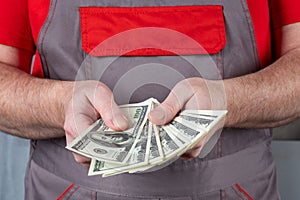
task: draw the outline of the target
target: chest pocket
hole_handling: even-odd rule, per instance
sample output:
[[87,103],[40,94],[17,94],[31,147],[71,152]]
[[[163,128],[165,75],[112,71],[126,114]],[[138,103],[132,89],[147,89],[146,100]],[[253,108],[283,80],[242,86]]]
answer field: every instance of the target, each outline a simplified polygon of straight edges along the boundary
[[80,8],[80,20],[83,50],[94,56],[146,56],[169,55],[210,54],[217,54],[224,46],[226,41],[224,21],[223,19],[222,6],[164,6],[162,7],[84,7]]

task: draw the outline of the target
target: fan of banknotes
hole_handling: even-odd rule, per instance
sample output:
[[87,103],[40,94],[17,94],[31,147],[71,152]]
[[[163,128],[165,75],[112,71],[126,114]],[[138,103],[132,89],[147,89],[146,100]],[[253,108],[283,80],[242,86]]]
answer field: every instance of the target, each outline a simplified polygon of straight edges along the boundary
[[225,116],[227,111],[223,110],[184,110],[168,124],[163,126],[158,126],[152,123],[148,119],[148,113],[160,103],[155,98],[151,98],[143,102],[120,106],[124,114],[127,118],[130,124],[130,128],[121,132],[115,131],[106,126],[102,119],[98,120],[79,136],[69,144],[66,148],[72,151],[92,159],[88,175],[101,175],[104,177],[125,173],[132,173],[152,171],[163,167],[171,163],[187,151],[192,148],[204,137],[215,132],[214,127],[215,129]]

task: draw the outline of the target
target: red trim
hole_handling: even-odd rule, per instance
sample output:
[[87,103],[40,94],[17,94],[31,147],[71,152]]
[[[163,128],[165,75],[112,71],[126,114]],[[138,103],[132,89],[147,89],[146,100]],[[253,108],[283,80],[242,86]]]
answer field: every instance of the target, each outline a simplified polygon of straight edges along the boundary
[[58,200],[62,200],[65,196],[65,195],[76,185],[72,184],[56,199]]
[[251,195],[247,193],[247,191],[243,189],[240,185],[236,183],[235,185],[237,189],[245,195],[249,200],[253,200],[255,198],[251,197]]
[[121,55],[132,56],[178,55],[197,54],[213,54],[217,53],[225,46],[226,40],[226,36],[222,6],[160,6],[158,7],[84,7],[80,8],[80,22],[82,38],[82,46],[83,50],[95,56],[119,56]]
[[264,67],[268,65],[272,62],[271,47],[271,32],[269,6],[268,0],[247,0],[249,11],[251,15],[255,36],[258,54],[260,62],[260,67]]
[[[50,0],[37,0],[33,1],[28,1],[29,16],[29,20],[31,28],[33,38],[36,45],[37,47],[38,41],[38,37],[40,33],[40,31],[46,20],[49,11],[50,5]],[[35,56],[35,58],[32,70],[32,75],[38,77],[43,78],[44,74],[40,57],[39,53],[36,51]]]

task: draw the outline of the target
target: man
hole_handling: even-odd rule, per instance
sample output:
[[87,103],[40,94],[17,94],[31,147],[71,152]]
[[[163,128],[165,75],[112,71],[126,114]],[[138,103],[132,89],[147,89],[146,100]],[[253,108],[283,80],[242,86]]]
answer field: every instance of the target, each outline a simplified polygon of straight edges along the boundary
[[[2,130],[14,135],[33,139],[31,154],[26,181],[26,199],[221,199],[278,199],[274,166],[270,150],[271,133],[269,129],[261,129],[282,125],[300,117],[300,81],[300,40],[298,36],[300,32],[299,2],[293,1],[257,1],[190,1],[186,2],[174,1],[74,1],[12,1],[1,3],[0,59],[1,63],[0,85],[1,89],[1,113],[0,126]],[[100,116],[109,127],[118,131],[126,129],[129,124],[113,99],[119,103],[137,102],[154,95],[163,103],[149,114],[150,120],[159,125],[168,123],[182,109],[228,109],[224,129],[217,143],[209,154],[203,159],[198,158],[202,142],[183,156],[188,161],[180,160],[158,171],[142,174],[126,174],[104,179],[97,177],[87,177],[86,169],[75,162],[88,166],[90,160],[74,154],[75,160],[65,149],[64,135],[68,144]],[[275,36],[272,47],[276,50],[277,60],[271,58],[271,36]],[[36,45],[37,51],[35,64],[30,71],[30,64]],[[49,79],[36,78],[25,73],[31,71],[34,76],[44,77]],[[122,84],[128,73],[132,75],[126,83]],[[193,46],[195,41],[203,47]],[[141,80],[152,78],[146,83]],[[179,77],[172,73],[179,72]],[[271,30],[270,19],[273,23]],[[128,94],[130,99],[125,98]]]

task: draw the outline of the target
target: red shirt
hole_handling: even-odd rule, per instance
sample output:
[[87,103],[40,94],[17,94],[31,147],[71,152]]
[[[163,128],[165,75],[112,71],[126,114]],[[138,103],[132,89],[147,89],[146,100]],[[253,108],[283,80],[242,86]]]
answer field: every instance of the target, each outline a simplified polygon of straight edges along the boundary
[[[0,8],[0,43],[6,45],[16,47],[31,52],[32,54],[36,54],[36,61],[33,70],[33,75],[38,76],[43,76],[40,60],[35,48],[37,43],[40,30],[47,16],[50,3],[50,0],[10,0],[8,1],[2,1]],[[271,63],[271,36],[273,32],[285,25],[297,22],[300,22],[300,0],[271,0],[271,5],[269,5],[268,0],[248,0],[248,5],[253,23],[260,62],[261,66],[265,66]],[[27,72],[31,69],[21,69]]]

